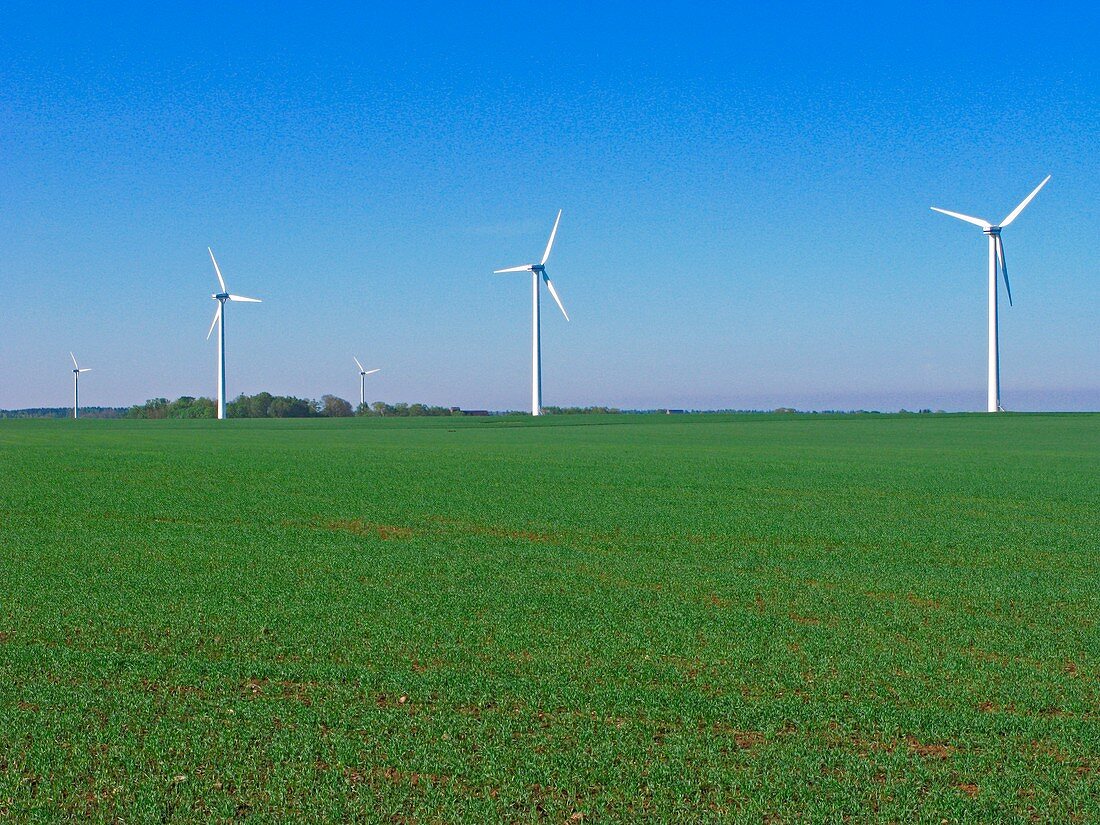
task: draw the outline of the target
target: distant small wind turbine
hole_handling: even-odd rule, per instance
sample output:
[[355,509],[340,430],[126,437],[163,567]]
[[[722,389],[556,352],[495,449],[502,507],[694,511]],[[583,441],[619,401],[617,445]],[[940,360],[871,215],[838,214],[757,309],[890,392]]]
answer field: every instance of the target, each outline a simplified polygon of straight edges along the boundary
[[540,322],[540,277],[546,284],[551,294],[568,322],[569,318],[551,281],[546,272],[545,265],[552,249],[562,212],[559,210],[543,256],[539,264],[527,264],[494,271],[494,274],[517,272],[532,272],[533,299],[532,320],[533,328],[532,343],[532,416],[542,415],[542,380]]
[[359,370],[361,389],[360,397],[361,396],[360,405],[365,404],[365,378],[366,376],[380,371],[380,368],[369,370],[365,370],[362,365],[354,355],[353,358]]
[[1052,177],[1048,175],[998,226],[988,221],[935,207],[930,209],[981,227],[988,240],[988,369],[987,412],[997,412],[1002,410],[1000,402],[998,322],[998,266],[1002,274],[1011,307],[1012,297],[1008,276],[1001,230],[1011,224]]
[[218,384],[217,419],[226,419],[225,341],[224,318],[224,305],[227,300],[239,302],[261,302],[261,299],[246,297],[228,293],[222,274],[211,250],[208,246],[208,250],[221,288],[220,293],[212,294],[212,298],[219,302],[207,336],[208,341],[216,324],[219,330],[218,349]]
[[73,371],[74,384],[73,418],[76,419],[79,417],[79,374],[86,372],[91,371],[91,368],[80,368],[75,358],[74,354],[70,351],[70,356],[74,365]]

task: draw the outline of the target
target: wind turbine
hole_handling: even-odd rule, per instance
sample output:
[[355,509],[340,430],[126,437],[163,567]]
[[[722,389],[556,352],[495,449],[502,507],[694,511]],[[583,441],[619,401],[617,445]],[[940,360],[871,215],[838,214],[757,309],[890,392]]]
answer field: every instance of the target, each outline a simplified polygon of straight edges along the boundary
[[217,419],[226,419],[225,342],[224,317],[224,306],[226,301],[249,302],[261,302],[261,299],[246,297],[228,293],[223,277],[211,249],[207,247],[221,288],[220,293],[212,294],[212,298],[219,302],[207,336],[208,341],[216,324],[219,330],[218,349],[218,384]]
[[1003,277],[1010,305],[1012,301],[1001,231],[1013,222],[1050,179],[1050,174],[999,224],[992,224],[985,220],[934,207],[933,210],[981,227],[988,240],[988,379],[987,412],[1001,412],[1000,395],[998,327],[998,267]]
[[380,368],[370,370],[366,370],[354,355],[353,358],[358,368],[361,381],[361,399],[360,403],[361,405],[365,404],[365,378],[366,376],[380,371]]
[[527,264],[494,271],[495,274],[518,272],[531,272],[533,296],[532,313],[532,416],[542,415],[542,393],[540,323],[540,277],[546,284],[551,294],[568,322],[569,318],[551,281],[546,272],[545,266],[552,248],[562,213],[560,208],[543,256],[539,264]]
[[91,368],[80,368],[75,358],[74,354],[70,351],[70,356],[73,362],[74,366],[72,371],[74,376],[74,390],[73,413],[73,418],[76,419],[79,417],[79,396],[78,383],[80,374],[86,372],[91,371]]

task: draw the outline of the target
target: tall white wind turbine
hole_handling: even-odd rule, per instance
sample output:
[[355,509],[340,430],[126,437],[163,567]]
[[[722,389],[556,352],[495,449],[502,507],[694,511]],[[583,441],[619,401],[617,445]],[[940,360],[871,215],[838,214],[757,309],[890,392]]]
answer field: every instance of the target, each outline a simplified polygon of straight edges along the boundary
[[993,224],[985,220],[934,207],[933,210],[981,227],[983,232],[988,238],[988,379],[987,412],[1001,412],[1000,395],[998,326],[998,267],[1003,277],[1010,305],[1012,301],[1001,231],[1013,222],[1050,179],[1049,175],[999,224]]
[[73,371],[74,383],[73,418],[76,419],[79,417],[79,374],[86,372],[91,371],[91,368],[80,368],[75,358],[74,354],[70,351],[70,356],[74,365]]
[[247,302],[261,302],[261,299],[252,298],[228,293],[222,274],[211,249],[207,247],[217,276],[221,291],[210,296],[219,302],[207,336],[208,341],[216,324],[219,330],[218,349],[218,382],[217,419],[226,419],[225,341],[224,318],[224,306],[226,301]]
[[550,255],[562,213],[560,208],[541,261],[537,264],[527,264],[494,271],[495,274],[518,272],[530,272],[532,276],[533,303],[532,308],[532,415],[537,416],[542,414],[542,379],[540,327],[540,277],[545,283],[567,322],[569,318],[552,283],[547,274],[545,265]]
[[354,355],[353,358],[359,370],[361,387],[360,400],[360,405],[365,404],[365,378],[366,376],[380,371],[380,368],[370,370],[366,370]]

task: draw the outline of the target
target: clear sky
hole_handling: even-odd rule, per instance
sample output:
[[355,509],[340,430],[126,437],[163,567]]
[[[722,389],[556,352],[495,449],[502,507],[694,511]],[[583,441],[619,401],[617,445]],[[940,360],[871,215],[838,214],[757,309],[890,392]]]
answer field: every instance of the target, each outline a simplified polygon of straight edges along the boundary
[[1100,409],[1100,308],[1097,254],[1100,177],[1100,20],[1094,4],[508,3],[420,4],[80,4],[6,3],[0,44],[0,407],[63,406],[71,394],[70,349],[92,370],[81,382],[82,404],[125,405],[158,396],[215,395],[216,346],[205,340],[216,283],[205,249],[212,245],[232,291],[264,298],[264,304],[228,306],[228,391],[358,397],[354,355],[382,372],[369,377],[369,399],[520,409],[530,404],[530,285],[525,276],[493,276],[492,269],[538,259],[558,208],[565,210],[549,270],[573,321],[543,302],[544,403],[628,406],[983,409],[986,354],[986,243],[979,229],[930,211],[932,205],[1000,221],[1048,172],[1054,179],[1004,235],[1016,306],[1002,311],[1002,397],[1009,409]]

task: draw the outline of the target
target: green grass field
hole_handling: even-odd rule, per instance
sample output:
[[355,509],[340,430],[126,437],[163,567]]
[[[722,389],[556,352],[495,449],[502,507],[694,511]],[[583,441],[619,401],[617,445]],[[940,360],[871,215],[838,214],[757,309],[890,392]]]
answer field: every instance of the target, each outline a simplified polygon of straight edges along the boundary
[[311,819],[414,822],[683,820],[804,821],[1095,821],[1100,819],[1100,415],[1004,416],[629,416],[544,418],[181,422],[0,422],[0,819],[162,821]]

